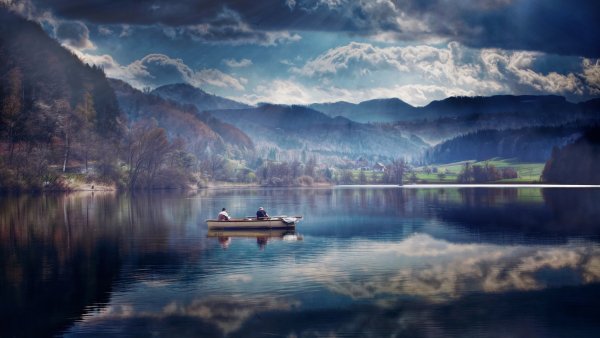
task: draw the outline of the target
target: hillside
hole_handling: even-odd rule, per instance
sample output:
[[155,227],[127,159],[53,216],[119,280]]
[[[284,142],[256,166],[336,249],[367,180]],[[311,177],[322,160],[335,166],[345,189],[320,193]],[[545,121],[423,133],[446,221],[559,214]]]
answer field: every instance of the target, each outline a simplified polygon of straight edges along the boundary
[[425,159],[429,163],[449,163],[467,160],[486,160],[492,158],[513,158],[521,161],[534,162],[545,162],[550,156],[553,147],[561,146],[573,141],[581,134],[582,128],[577,126],[567,126],[563,127],[545,127],[502,130],[481,130],[456,137],[439,144],[427,151]]
[[88,172],[93,161],[98,174],[105,176],[112,174],[119,153],[115,151],[125,132],[117,100],[102,69],[84,64],[75,56],[46,34],[38,24],[27,20],[0,6],[0,190],[40,189],[44,187],[51,188],[62,188],[61,175],[70,172]]
[[600,127],[589,128],[579,139],[561,148],[554,148],[551,156],[545,165],[542,177],[545,182],[567,184],[600,184]]
[[152,91],[153,94],[169,99],[182,104],[191,104],[197,107],[198,111],[203,111],[225,109],[236,109],[249,108],[248,105],[214,95],[209,94],[200,89],[184,83],[165,85],[157,88]]
[[308,107],[324,113],[332,117],[341,116],[357,122],[365,123],[374,122],[390,122],[416,119],[421,117],[419,109],[412,106],[396,98],[389,99],[380,99],[365,101],[358,104],[354,104],[342,101],[333,103],[310,104]]
[[143,93],[123,81],[111,79],[110,84],[115,91],[122,109],[128,119],[133,121],[143,118],[152,118],[156,120],[159,126],[165,129],[171,138],[181,138],[185,140],[187,149],[198,156],[202,155],[208,150],[220,153],[229,149],[244,152],[255,149],[252,141],[248,136],[236,127],[218,120],[209,114],[200,114],[194,106],[181,106],[172,101],[164,99],[156,95]]
[[366,101],[356,104],[342,102],[308,105],[313,109],[323,112],[330,116],[343,116],[354,121],[365,122],[390,123],[401,133],[417,135],[432,145],[460,135],[484,129],[516,129],[525,127],[548,126],[556,126],[577,121],[595,121],[600,120],[600,98],[576,104],[566,101],[564,97],[558,96],[531,96],[499,95],[487,97],[452,97],[442,100],[432,102],[424,107],[413,107],[397,99],[386,99]]
[[[17,129],[26,134],[29,128],[23,124],[27,121],[52,118],[53,116],[41,117],[41,106],[51,106],[62,99],[72,109],[86,100],[86,95],[90,95],[93,100],[94,122],[96,130],[103,134],[117,131],[117,119],[119,115],[118,103],[102,70],[84,64],[74,55],[48,36],[38,24],[26,20],[0,6],[0,76],[0,103],[5,104],[9,98],[11,88],[18,83],[20,92],[19,113],[22,115],[17,122]],[[3,109],[3,116],[7,112]]]
[[361,124],[342,117],[332,118],[318,111],[303,106],[287,106],[266,104],[255,108],[213,111],[212,114],[220,119],[233,124],[248,133],[256,143],[299,152],[305,150],[325,155],[354,157],[359,155],[415,158],[427,145],[416,137],[406,136],[391,129],[379,126]]

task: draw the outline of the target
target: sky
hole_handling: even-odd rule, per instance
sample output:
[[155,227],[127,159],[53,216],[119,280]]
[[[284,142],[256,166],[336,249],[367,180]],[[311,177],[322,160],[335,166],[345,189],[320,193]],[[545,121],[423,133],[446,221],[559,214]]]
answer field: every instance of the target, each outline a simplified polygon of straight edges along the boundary
[[103,67],[107,76],[123,80],[140,89],[183,81],[211,93],[251,104],[266,102],[284,104],[303,104],[340,101],[357,102],[379,98],[398,98],[414,106],[421,106],[451,96],[484,96],[504,94],[527,95],[560,95],[575,103],[600,96],[600,1],[564,0],[342,0],[187,0],[179,1],[157,0],[122,1],[118,0],[0,0],[27,18],[39,22],[48,34],[70,49],[85,62]]

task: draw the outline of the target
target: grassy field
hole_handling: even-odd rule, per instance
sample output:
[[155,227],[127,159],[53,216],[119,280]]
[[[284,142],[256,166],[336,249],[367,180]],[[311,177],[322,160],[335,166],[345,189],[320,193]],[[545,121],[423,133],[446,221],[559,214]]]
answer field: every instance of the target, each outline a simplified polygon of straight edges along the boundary
[[[414,168],[414,173],[416,177],[416,182],[421,183],[437,184],[442,183],[456,183],[458,175],[462,170],[466,162],[468,162],[473,165],[479,165],[483,166],[487,163],[494,166],[499,169],[510,167],[514,168],[517,172],[519,177],[514,179],[506,179],[495,182],[498,183],[535,183],[540,182],[540,177],[544,167],[545,163],[528,163],[516,161],[515,159],[506,159],[494,158],[487,161],[476,161],[472,160],[446,164],[432,165],[425,167],[418,167]],[[365,171],[365,175],[368,183],[380,182],[382,173]],[[353,176],[356,183],[359,180],[360,170],[353,170]],[[405,176],[405,182],[409,182],[414,181],[415,177],[411,179],[410,173]],[[426,168],[432,169],[436,169],[437,173],[431,172],[427,172]],[[443,173],[441,178],[439,173]]]
[[[458,174],[460,173],[466,162],[468,162],[474,165],[484,165],[487,163],[494,166],[499,169],[510,167],[514,168],[520,177],[513,179],[505,179],[496,182],[505,183],[518,183],[539,182],[545,163],[528,163],[516,161],[515,159],[506,159],[494,158],[487,161],[465,161],[454,163],[428,166],[432,169],[437,168],[438,173],[425,173],[425,167],[415,168],[417,178],[419,182],[436,183],[451,183],[456,182]],[[445,177],[442,179],[437,175],[441,172],[446,173]]]

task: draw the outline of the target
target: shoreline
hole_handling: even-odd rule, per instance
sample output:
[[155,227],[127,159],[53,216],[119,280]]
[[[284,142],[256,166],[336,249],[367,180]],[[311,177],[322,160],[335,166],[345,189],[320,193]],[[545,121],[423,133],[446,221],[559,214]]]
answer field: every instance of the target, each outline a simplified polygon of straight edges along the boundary
[[[264,186],[254,183],[238,183],[210,184],[204,187],[196,187],[165,189],[158,189],[136,190],[135,192],[141,193],[162,192],[173,192],[177,191],[186,192],[195,192],[205,190],[234,189],[278,189],[282,188],[287,189],[291,188],[302,189],[327,188],[392,188],[415,189],[463,188],[600,188],[600,185],[588,184],[563,184],[541,183],[520,183],[479,183],[475,184],[453,183],[419,183],[399,185],[395,184],[337,184],[321,183],[308,186]],[[113,185],[108,185],[84,184],[61,189],[24,190],[20,191],[0,190],[0,195],[7,194],[53,193],[99,192],[104,193],[123,193],[127,191],[118,189]]]

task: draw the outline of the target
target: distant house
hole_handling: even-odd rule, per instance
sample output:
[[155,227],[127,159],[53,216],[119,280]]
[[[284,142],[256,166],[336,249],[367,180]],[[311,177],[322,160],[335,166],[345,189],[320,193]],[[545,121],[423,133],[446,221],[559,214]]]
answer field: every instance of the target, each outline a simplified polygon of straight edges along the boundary
[[355,168],[357,168],[363,170],[363,168],[368,168],[369,164],[369,163],[365,158],[361,157],[359,157],[355,162]]
[[373,169],[374,172],[385,172],[386,168],[385,165],[380,162],[378,162],[374,164]]

